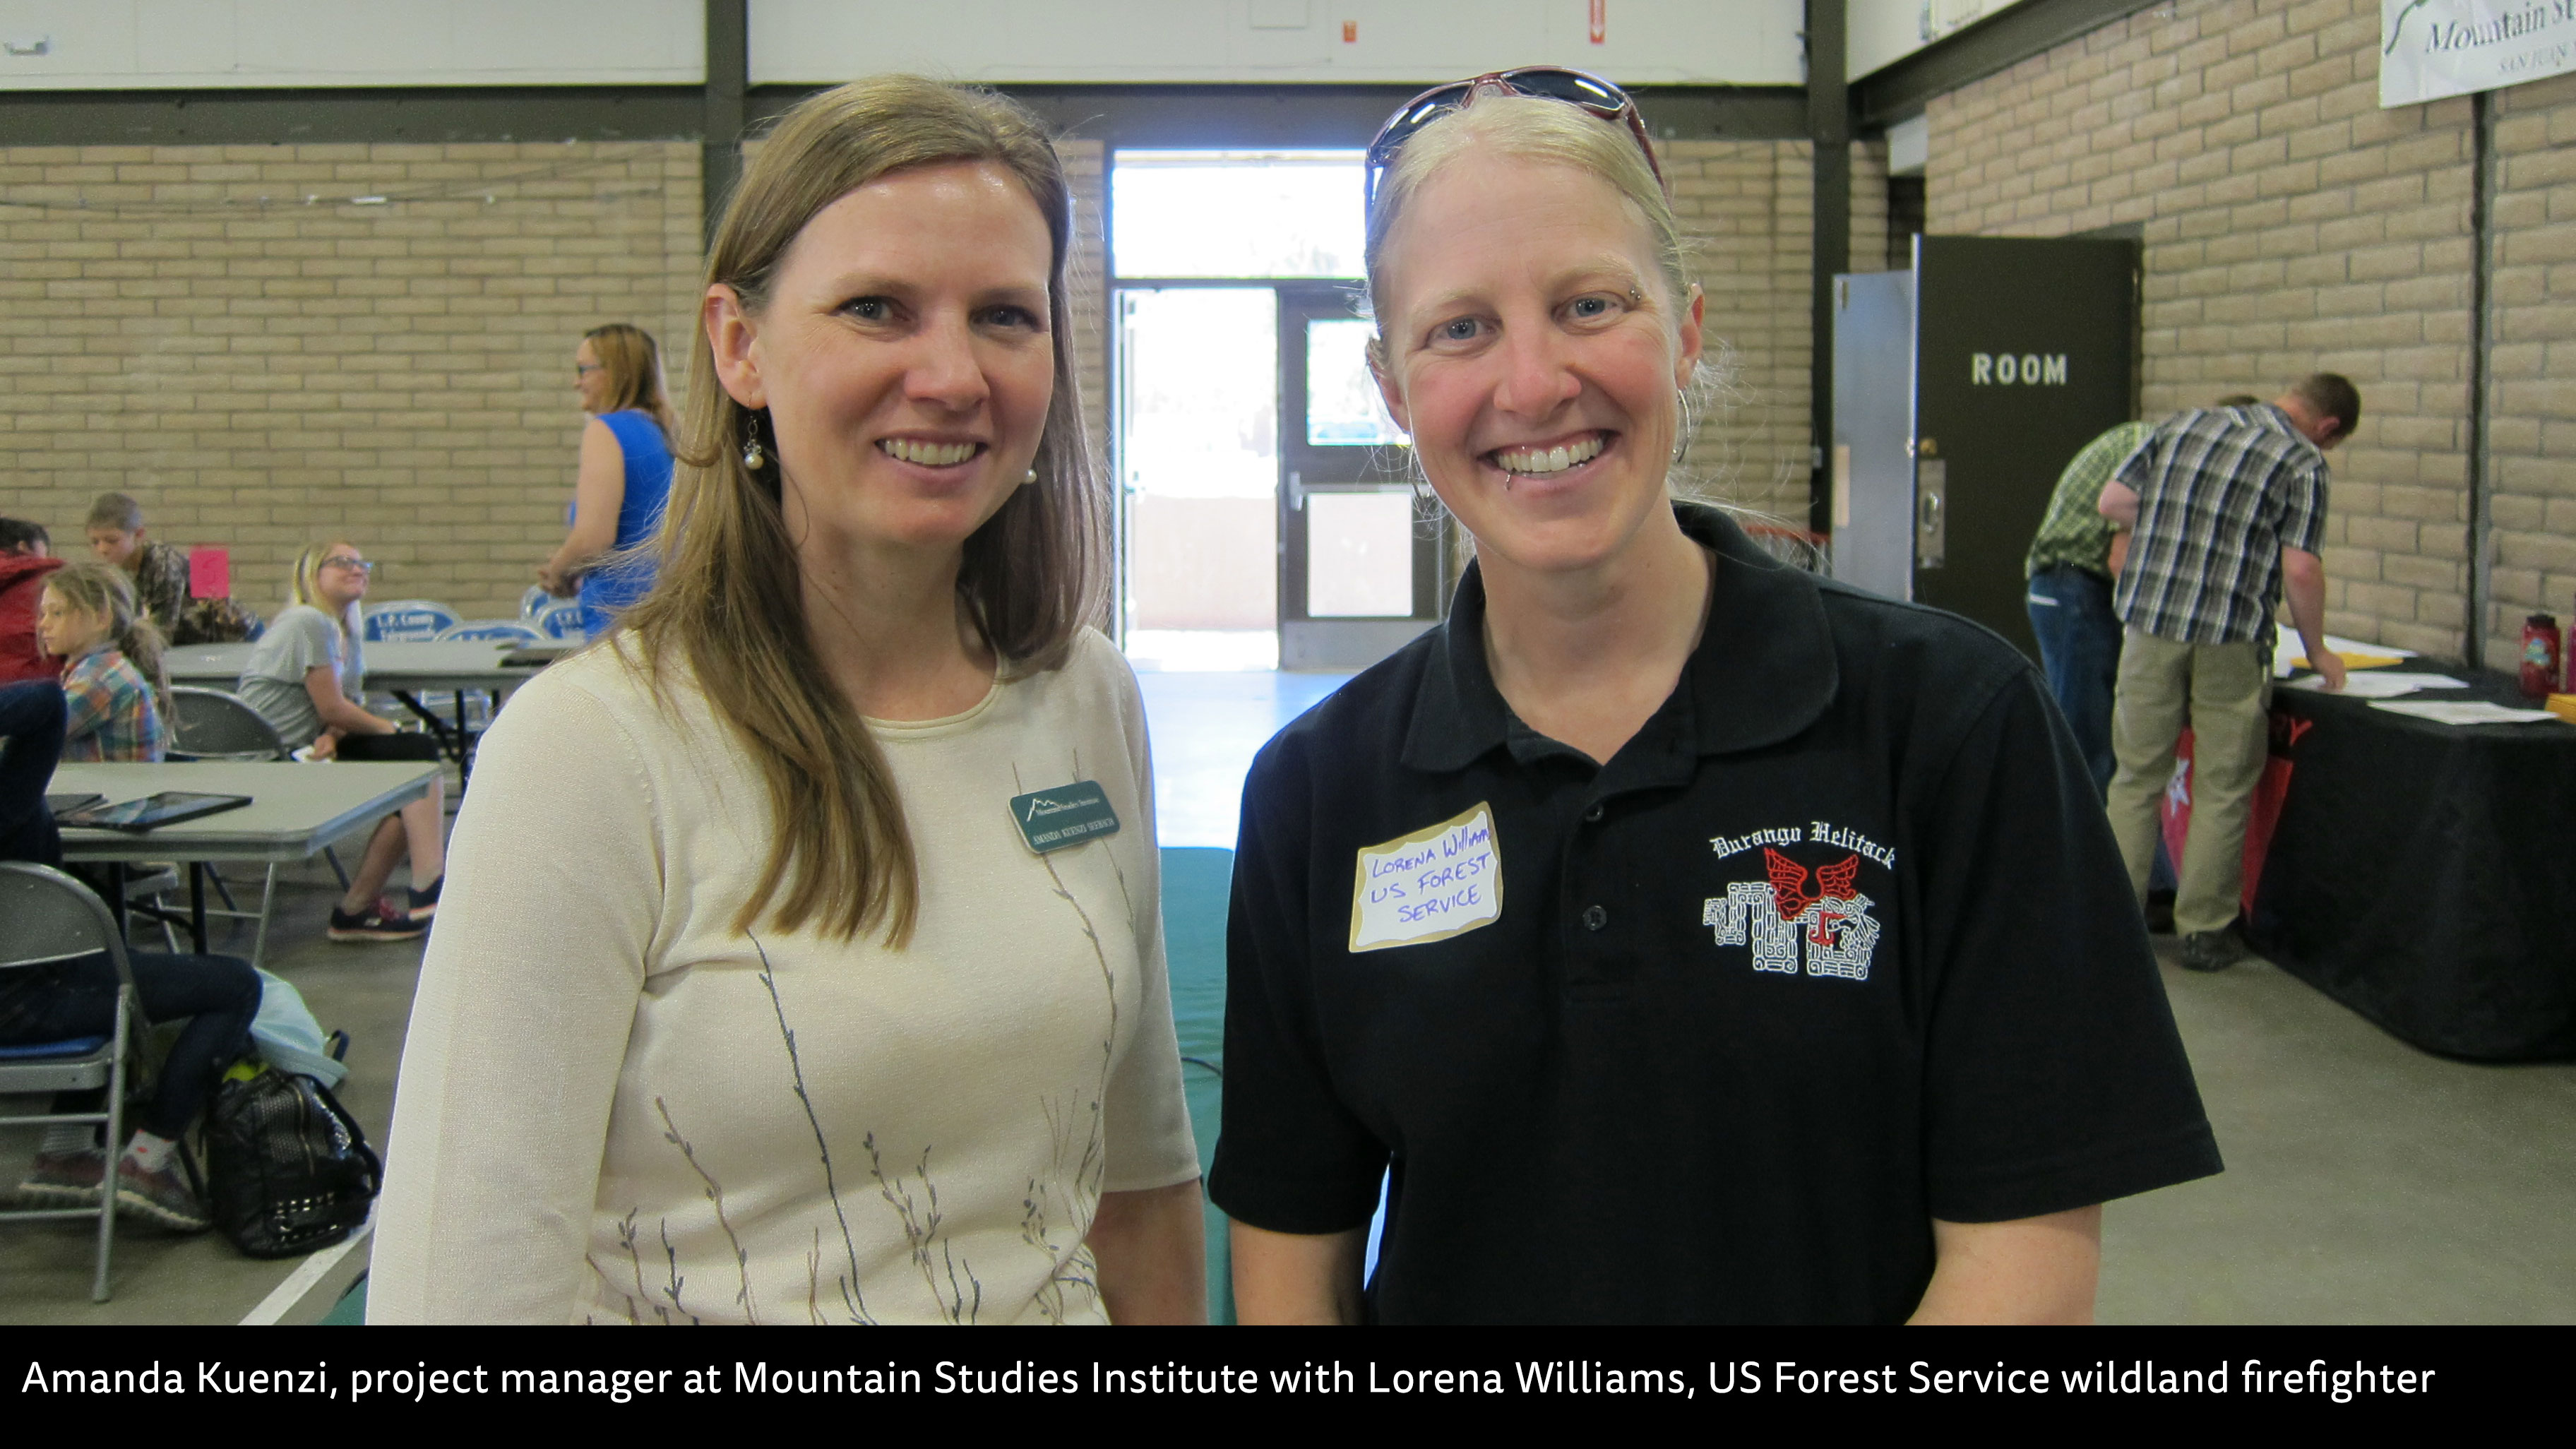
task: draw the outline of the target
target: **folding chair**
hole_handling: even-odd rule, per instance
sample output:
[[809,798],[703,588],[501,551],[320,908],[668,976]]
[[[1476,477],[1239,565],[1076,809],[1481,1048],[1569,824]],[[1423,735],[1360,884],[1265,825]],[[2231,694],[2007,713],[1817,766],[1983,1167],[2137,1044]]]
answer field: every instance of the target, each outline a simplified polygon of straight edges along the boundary
[[[171,689],[173,758],[227,761],[280,761],[292,758],[275,728],[246,701],[225,691],[177,685]],[[259,909],[255,912],[238,909],[227,886],[211,864],[204,868],[228,909],[208,909],[207,915],[257,921],[251,960],[255,968],[263,961],[265,937],[273,903],[278,866],[272,862],[266,868]],[[334,850],[328,847],[322,852],[344,891],[348,886],[348,877]]]
[[0,1047],[0,1096],[107,1088],[104,1111],[87,1113],[31,1113],[0,1117],[0,1125],[103,1124],[107,1141],[99,1202],[95,1207],[0,1210],[0,1221],[97,1218],[93,1302],[108,1302],[115,1201],[115,1159],[123,1140],[125,1087],[142,1023],[130,962],[107,905],[78,881],[48,866],[0,861],[0,972],[31,968],[103,952],[112,960],[120,985],[111,1033],[50,1043]]
[[536,619],[555,602],[554,597],[541,585],[532,585],[522,596],[519,618],[524,621]]
[[461,617],[448,606],[429,600],[402,600],[372,605],[363,610],[361,624],[363,639],[368,642],[433,640],[445,629],[457,623]]
[[[547,642],[547,635],[533,624],[524,620],[487,619],[462,621],[443,629],[437,636],[438,642],[507,640],[519,645],[538,645]],[[478,689],[464,692],[471,697],[465,726],[469,739],[488,725],[500,702],[496,691]],[[483,707],[471,707],[472,700],[482,700]]]
[[550,640],[585,639],[588,633],[585,610],[577,600],[561,600],[544,609],[533,622]]

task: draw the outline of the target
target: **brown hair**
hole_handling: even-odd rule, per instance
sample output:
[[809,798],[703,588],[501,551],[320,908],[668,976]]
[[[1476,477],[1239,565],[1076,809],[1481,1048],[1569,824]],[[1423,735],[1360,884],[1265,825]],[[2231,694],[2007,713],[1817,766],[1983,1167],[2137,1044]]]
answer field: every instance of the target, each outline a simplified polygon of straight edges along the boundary
[[2355,384],[2340,374],[2321,372],[2304,377],[2290,388],[2290,394],[2298,398],[2321,417],[2332,417],[2339,424],[2333,439],[2348,437],[2357,427],[2361,414],[2361,399]]
[[109,624],[109,641],[150,685],[156,707],[165,721],[171,718],[169,684],[163,658],[165,642],[157,626],[138,606],[133,585],[124,571],[100,559],[73,559],[44,576],[44,588],[57,593],[67,605],[87,613],[106,616]]
[[[783,516],[775,455],[754,470],[741,456],[754,415],[721,388],[704,327],[695,339],[673,488],[658,542],[661,560],[655,589],[623,616],[667,706],[670,665],[685,659],[709,708],[729,727],[762,776],[776,825],[767,863],[734,924],[746,932],[773,908],[776,928],[790,931],[810,920],[843,939],[883,928],[891,945],[908,941],[918,909],[917,869],[901,801],[878,743],[827,675],[807,629],[796,550]],[[1026,188],[1050,232],[1053,393],[1030,485],[1015,489],[996,515],[966,541],[957,585],[965,615],[1012,674],[1059,667],[1078,628],[1105,619],[1106,500],[1088,457],[1077,391],[1066,284],[1071,248],[1071,191],[1041,122],[1009,99],[906,75],[859,80],[801,101],[784,115],[731,196],[711,248],[705,282],[731,286],[754,315],[767,305],[777,266],[810,219],[835,201],[873,180],[913,167],[987,161],[1011,171]]]
[[608,379],[608,411],[641,411],[650,417],[668,440],[676,427],[667,399],[659,348],[649,333],[627,323],[608,323],[585,332],[583,339],[591,344]]
[[141,531],[145,526],[143,510],[137,500],[118,491],[100,494],[90,508],[85,524],[86,528],[107,528],[129,533]]

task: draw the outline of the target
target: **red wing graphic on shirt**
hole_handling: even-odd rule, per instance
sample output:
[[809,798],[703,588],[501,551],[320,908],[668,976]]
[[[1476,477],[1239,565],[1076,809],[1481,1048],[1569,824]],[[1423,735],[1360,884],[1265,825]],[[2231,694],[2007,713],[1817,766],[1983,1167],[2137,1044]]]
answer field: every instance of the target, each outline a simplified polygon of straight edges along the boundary
[[1812,873],[1818,889],[1810,893],[1806,888],[1810,871],[1771,848],[1764,847],[1765,869],[1774,892],[1775,906],[1782,921],[1794,920],[1819,899],[1851,900],[1856,894],[1859,859],[1856,853],[1839,862],[1817,866]]
[[1882,924],[1871,914],[1873,902],[1858,889],[1860,854],[1808,869],[1768,846],[1763,848],[1765,881],[1729,883],[1726,895],[1705,900],[1701,924],[1713,927],[1718,946],[1750,946],[1754,971],[1798,974],[1803,960],[1804,975],[1866,980]]

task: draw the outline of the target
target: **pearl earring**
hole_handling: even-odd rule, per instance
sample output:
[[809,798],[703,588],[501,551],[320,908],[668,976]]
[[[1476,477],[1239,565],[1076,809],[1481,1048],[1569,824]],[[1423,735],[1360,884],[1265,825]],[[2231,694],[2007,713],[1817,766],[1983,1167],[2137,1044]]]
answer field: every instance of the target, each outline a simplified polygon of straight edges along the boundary
[[756,472],[766,465],[767,456],[761,440],[758,416],[754,414],[748,418],[748,436],[742,451],[741,458],[744,468]]
[[1020,484],[1026,486],[1037,482],[1037,473],[1033,466],[1026,470]]

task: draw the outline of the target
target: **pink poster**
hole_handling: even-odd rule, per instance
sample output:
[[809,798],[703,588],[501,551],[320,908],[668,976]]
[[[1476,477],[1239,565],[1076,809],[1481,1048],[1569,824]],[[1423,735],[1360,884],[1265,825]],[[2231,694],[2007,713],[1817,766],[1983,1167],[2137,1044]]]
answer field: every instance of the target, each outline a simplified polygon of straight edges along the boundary
[[201,599],[230,598],[230,582],[229,550],[221,547],[197,546],[189,549],[190,597]]

